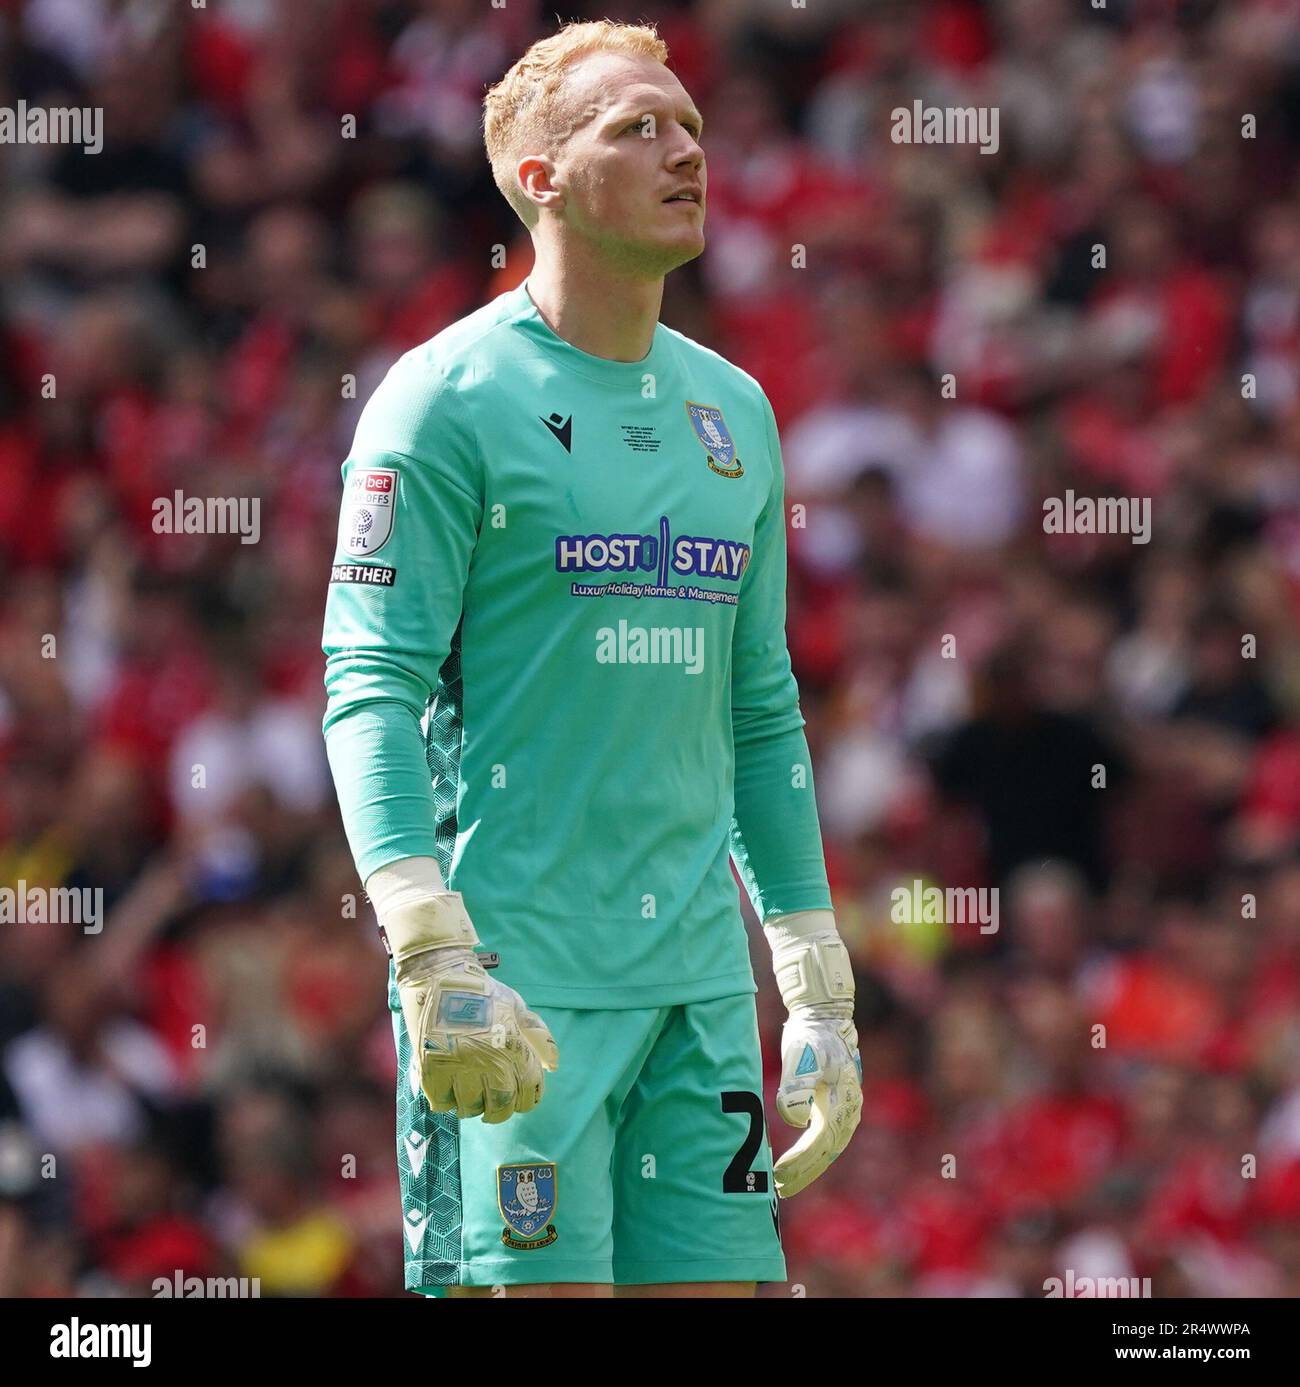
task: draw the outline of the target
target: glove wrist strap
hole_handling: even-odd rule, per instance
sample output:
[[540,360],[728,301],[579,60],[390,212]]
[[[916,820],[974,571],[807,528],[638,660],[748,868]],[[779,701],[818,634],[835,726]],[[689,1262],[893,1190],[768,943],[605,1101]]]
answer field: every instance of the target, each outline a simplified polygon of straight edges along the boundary
[[471,949],[480,942],[465,907],[460,892],[442,892],[420,901],[397,906],[384,913],[380,921],[380,931],[389,952],[398,967],[412,958],[440,948],[459,947]]
[[841,1002],[805,1003],[786,1004],[788,1015],[793,1020],[820,1021],[831,1021],[835,1022],[852,1021],[854,1017],[854,1000],[850,999]]
[[771,948],[775,979],[788,1013],[810,1019],[851,1019],[853,1013],[854,981],[849,955],[835,927],[833,911],[815,910],[774,917],[764,924],[765,935]]

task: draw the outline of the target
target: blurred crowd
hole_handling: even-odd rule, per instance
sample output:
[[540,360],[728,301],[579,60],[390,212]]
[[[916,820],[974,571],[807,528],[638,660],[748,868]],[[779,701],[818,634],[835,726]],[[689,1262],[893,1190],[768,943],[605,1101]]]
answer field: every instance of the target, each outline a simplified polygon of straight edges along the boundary
[[[780,419],[791,512],[789,638],[807,721],[835,905],[856,970],[866,1110],[849,1152],[781,1215],[791,1278],[810,1294],[1040,1296],[1049,1276],[1149,1276],[1154,1295],[1300,1296],[1300,7],[1295,0],[817,0],[612,0],[565,7],[566,18],[654,19],[707,123],[709,250],[669,279],[662,318],[758,377]],[[385,965],[338,821],[321,742],[321,617],[345,457],[359,409],[394,357],[525,278],[530,242],[491,182],[477,125],[482,92],[554,18],[536,0],[303,0],[0,0],[0,103],[102,107],[104,150],[0,144],[0,884],[102,888],[104,926],[0,923],[0,1295],[143,1294],[172,1275],[259,1277],[262,1295],[400,1295],[402,1280]],[[999,148],[893,143],[890,112],[915,103],[997,108]],[[261,535],[156,533],[154,500],[183,494],[261,498]],[[1043,501],[1066,496],[1149,500],[1150,535],[1045,532]],[[998,929],[898,917],[893,891],[914,884],[997,889]],[[782,1012],[755,929],[770,1112]]]

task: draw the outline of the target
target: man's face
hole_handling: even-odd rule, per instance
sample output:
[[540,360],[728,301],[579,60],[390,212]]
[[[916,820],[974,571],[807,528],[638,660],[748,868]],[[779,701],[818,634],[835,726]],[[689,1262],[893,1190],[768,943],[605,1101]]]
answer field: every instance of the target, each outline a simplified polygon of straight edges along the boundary
[[[680,82],[667,68],[652,59],[601,53],[578,61],[568,75],[573,132],[557,151],[553,184],[564,196],[563,223],[569,235],[579,236],[602,250],[613,264],[659,276],[700,255],[704,247],[705,157],[699,143],[703,121]],[[685,192],[694,194],[695,200],[671,199]]]

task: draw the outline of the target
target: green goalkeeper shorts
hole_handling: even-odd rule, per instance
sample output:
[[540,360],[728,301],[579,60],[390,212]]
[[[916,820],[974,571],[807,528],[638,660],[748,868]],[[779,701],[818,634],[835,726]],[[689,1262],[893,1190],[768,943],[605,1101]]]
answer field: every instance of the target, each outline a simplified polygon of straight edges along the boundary
[[430,1112],[420,1087],[390,971],[389,997],[398,1056],[397,1143],[403,1226],[406,1289],[437,1295],[439,1287],[573,1282],[615,1284],[786,1280],[770,1151],[764,1122],[760,1048],[753,994],[661,1008],[616,1010],[539,1009],[559,1045],[560,1067],[547,1078],[539,1107],[497,1125]]

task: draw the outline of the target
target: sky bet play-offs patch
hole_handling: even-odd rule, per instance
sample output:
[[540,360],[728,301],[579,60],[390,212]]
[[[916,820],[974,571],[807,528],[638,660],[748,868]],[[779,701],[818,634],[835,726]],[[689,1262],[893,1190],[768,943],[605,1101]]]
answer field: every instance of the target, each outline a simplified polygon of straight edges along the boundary
[[349,479],[341,509],[338,548],[358,557],[368,557],[378,552],[391,537],[395,516],[398,475],[397,469],[381,468],[358,469]]

